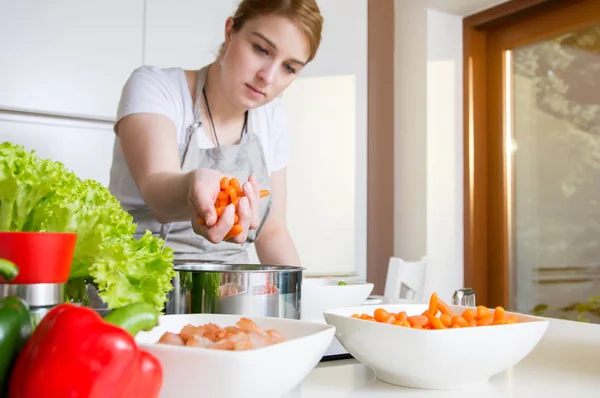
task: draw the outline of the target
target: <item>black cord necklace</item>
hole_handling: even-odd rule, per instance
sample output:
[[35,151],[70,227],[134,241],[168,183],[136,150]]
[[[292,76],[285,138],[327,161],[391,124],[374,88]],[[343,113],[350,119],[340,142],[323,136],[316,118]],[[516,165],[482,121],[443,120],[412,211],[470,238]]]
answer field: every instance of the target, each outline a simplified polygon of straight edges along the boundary
[[[213,133],[217,146],[220,147],[220,145],[216,132],[208,100],[205,90],[203,86],[203,94],[207,109],[207,110],[212,127]],[[244,124],[243,124],[240,137],[242,137],[247,126],[248,115],[248,111],[246,111],[244,115]]]

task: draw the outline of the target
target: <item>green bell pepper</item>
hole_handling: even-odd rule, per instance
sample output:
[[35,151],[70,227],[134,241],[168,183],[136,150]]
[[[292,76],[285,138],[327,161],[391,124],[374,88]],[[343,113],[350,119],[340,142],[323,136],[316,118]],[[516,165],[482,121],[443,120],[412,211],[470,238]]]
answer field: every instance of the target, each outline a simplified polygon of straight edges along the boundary
[[[27,303],[18,297],[10,296],[4,298],[0,297],[0,397],[5,397],[7,393],[9,376],[17,356],[32,332],[32,324]],[[18,269],[16,265],[6,260],[0,259],[0,274],[8,283],[18,275]]]

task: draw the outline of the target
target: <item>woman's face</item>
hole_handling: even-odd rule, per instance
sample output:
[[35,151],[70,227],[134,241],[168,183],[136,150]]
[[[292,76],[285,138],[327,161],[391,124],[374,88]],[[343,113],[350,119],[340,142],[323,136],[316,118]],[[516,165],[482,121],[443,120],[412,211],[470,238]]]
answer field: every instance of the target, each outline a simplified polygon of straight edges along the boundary
[[288,18],[276,15],[265,15],[246,21],[239,33],[232,29],[233,23],[232,19],[228,19],[226,26],[226,36],[225,47],[222,60],[222,84],[230,102],[235,106],[246,109],[252,109],[267,103],[279,95],[292,83],[307,61],[310,54],[309,43],[305,36]]

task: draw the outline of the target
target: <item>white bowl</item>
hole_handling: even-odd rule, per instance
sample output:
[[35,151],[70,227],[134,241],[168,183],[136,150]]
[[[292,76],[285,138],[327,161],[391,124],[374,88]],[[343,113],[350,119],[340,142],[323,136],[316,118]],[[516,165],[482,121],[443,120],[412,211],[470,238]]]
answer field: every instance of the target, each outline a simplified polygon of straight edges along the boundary
[[207,397],[233,398],[244,397],[279,398],[295,388],[316,367],[332,340],[335,330],[333,326],[279,318],[249,318],[264,330],[276,329],[286,341],[258,349],[243,351],[230,351],[159,344],[155,344],[165,331],[177,333],[187,324],[198,325],[213,323],[222,327],[235,325],[241,316],[236,315],[194,314],[192,315],[168,315],[159,317],[159,325],[150,331],[140,333],[135,337],[139,347],[153,354],[162,364],[164,375],[161,397],[176,397],[181,398],[202,396]]
[[[507,315],[514,314],[518,317],[519,323],[503,325],[483,326],[441,330],[419,330],[398,326],[351,318],[352,313],[372,315],[377,308],[383,308],[390,312],[398,313],[405,310],[408,316],[422,314],[429,306],[420,304],[406,305],[376,305],[337,309],[325,312],[324,316],[328,324],[336,327],[336,337],[348,352],[359,361],[373,370],[377,378],[388,383],[401,386],[426,389],[458,389],[471,387],[487,383],[491,377],[518,363],[529,354],[542,338],[548,327],[548,321],[537,317],[506,312]],[[450,306],[455,313],[461,313],[468,307],[458,306]]]
[[304,278],[302,287],[301,310],[301,320],[326,323],[323,317],[324,312],[331,309],[346,307],[358,306],[365,303],[373,289],[373,284],[364,282],[346,282],[346,285],[338,285],[341,279],[329,278]]

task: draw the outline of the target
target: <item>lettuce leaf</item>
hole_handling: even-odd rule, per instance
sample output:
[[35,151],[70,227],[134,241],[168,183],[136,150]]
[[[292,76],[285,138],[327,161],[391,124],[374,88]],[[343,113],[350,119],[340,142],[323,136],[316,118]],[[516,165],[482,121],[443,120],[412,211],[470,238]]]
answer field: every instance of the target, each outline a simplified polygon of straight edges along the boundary
[[[171,248],[163,246],[162,240],[155,238],[149,230],[138,241],[130,235],[119,239],[108,240],[102,249],[104,254],[96,263],[94,268],[90,274],[99,290],[99,296],[108,304],[109,308],[117,308],[133,302],[142,301],[150,303],[162,310],[167,301],[166,292],[172,289],[171,279],[174,275],[172,262],[173,252]],[[156,292],[164,292],[164,294],[156,294]]]
[[62,180],[72,180],[75,176],[66,169],[61,163],[38,159],[32,152],[28,152],[7,142],[3,142],[0,146],[0,231],[21,231],[34,206],[51,192],[54,187]]
[[100,298],[112,309],[140,301],[152,304],[158,311],[162,311],[167,300],[167,293],[173,289],[171,279],[176,274],[173,270],[173,251],[164,245],[164,241],[147,231],[139,240],[134,237],[136,227],[130,214],[123,210],[119,202],[106,187],[93,180],[81,180],[60,162],[39,159],[34,152],[28,152],[21,146],[5,142],[0,145],[0,231],[76,232],[78,236],[72,263],[68,292],[73,300],[89,303],[84,283],[91,283],[98,289]]

